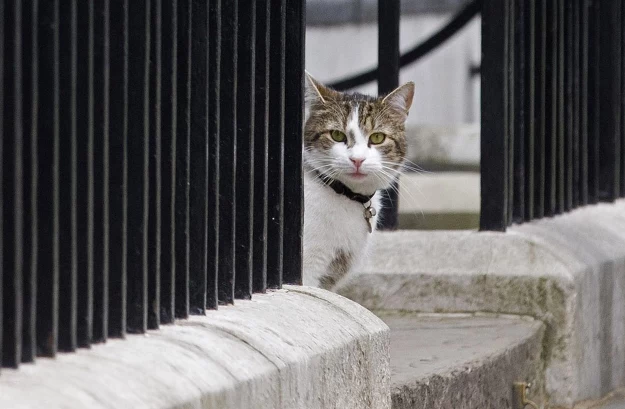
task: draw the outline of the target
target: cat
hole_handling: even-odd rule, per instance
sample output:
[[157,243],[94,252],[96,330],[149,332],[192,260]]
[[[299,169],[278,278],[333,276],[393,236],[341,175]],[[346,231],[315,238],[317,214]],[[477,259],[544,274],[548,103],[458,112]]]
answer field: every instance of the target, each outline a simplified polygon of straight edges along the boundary
[[408,82],[385,96],[374,97],[356,93],[343,93],[323,85],[306,72],[306,117],[304,127],[304,219],[303,284],[331,289],[364,259],[370,235],[375,229],[380,212],[380,190],[389,188],[401,171],[406,152],[405,124],[414,94],[414,83]]

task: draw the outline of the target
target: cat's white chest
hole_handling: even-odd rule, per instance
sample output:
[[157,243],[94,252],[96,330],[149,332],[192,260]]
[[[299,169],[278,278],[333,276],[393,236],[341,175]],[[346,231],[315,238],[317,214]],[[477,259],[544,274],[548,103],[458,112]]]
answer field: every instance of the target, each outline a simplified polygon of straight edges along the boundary
[[[305,285],[318,286],[320,278],[328,273],[328,268],[339,255],[349,258],[351,270],[361,263],[366,253],[367,243],[372,233],[369,232],[369,222],[374,230],[377,220],[377,215],[368,222],[365,217],[365,207],[360,203],[337,193],[330,188],[313,180],[309,174],[305,175],[304,190],[305,217],[304,226],[304,276],[303,281]],[[371,199],[371,205],[379,214],[379,193]]]

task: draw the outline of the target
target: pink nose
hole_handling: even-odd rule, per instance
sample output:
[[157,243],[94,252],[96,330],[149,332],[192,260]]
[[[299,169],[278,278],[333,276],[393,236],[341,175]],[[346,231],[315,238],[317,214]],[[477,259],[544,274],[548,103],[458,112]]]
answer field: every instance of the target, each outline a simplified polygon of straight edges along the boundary
[[354,164],[355,165],[357,170],[359,169],[361,165],[365,160],[364,158],[350,158],[350,159]]

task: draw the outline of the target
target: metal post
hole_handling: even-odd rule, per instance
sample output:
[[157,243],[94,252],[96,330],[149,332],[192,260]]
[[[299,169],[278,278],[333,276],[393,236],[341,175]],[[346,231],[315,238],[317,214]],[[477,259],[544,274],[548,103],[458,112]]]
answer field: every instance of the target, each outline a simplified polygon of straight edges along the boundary
[[506,105],[508,98],[507,66],[508,62],[507,54],[509,50],[508,43],[508,31],[509,2],[498,0],[486,0],[483,7],[482,22],[482,69],[481,92],[482,96],[481,143],[481,208],[480,229],[505,231],[508,223],[508,138],[508,122]]
[[285,168],[289,171],[285,173],[284,190],[285,221],[283,270],[284,282],[296,284],[302,284],[303,252],[303,185],[302,154],[303,136],[301,132],[304,114],[304,84],[305,0],[287,0],[286,15],[286,51],[285,89],[290,102],[285,106],[285,135],[289,135],[285,140]]
[[255,69],[255,40],[256,2],[251,2],[239,0],[238,64],[237,71],[237,163],[236,196],[236,237],[237,243],[235,257],[236,278],[235,283],[235,297],[247,299],[251,298],[253,274],[254,270],[252,263],[253,249],[253,213],[255,204],[254,195],[254,135]]
[[219,272],[218,283],[219,301],[223,303],[232,303],[234,298],[235,262],[236,180],[236,134],[237,108],[236,100],[237,90],[236,83],[237,61],[237,16],[238,4],[237,0],[222,0],[221,5],[221,24],[220,95],[220,133],[219,206],[220,221],[219,240]]
[[[390,92],[399,86],[400,53],[399,48],[400,4],[400,0],[378,0],[378,94],[382,95]],[[383,195],[383,212],[380,218],[379,227],[385,230],[391,230],[396,229],[398,221],[398,182],[395,181],[393,187],[385,191]]]
[[285,60],[286,0],[271,0],[270,55],[269,102],[270,106],[269,115],[269,127],[268,150],[269,154],[268,169],[268,212],[266,216],[268,221],[267,240],[267,287],[272,288],[281,288],[283,275],[284,205],[284,180],[285,106]]
[[620,149],[621,91],[621,33],[622,29],[621,22],[621,1],[600,2],[600,43],[601,47],[600,56],[600,139],[600,200],[612,201],[620,196]]

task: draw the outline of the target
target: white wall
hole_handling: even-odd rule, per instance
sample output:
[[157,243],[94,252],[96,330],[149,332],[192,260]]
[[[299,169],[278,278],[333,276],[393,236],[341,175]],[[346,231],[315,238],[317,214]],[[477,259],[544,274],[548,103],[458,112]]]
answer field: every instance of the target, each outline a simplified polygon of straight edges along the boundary
[[[476,18],[454,37],[416,63],[401,70],[401,81],[415,81],[416,93],[408,122],[412,124],[455,124],[479,122],[479,77],[470,78],[469,71],[471,65],[478,65],[480,60],[480,19]],[[306,34],[306,69],[318,79],[325,82],[341,79],[348,75],[373,67],[377,64],[377,23],[370,24],[317,27],[308,27]],[[429,14],[402,18],[400,30],[400,47],[402,52],[427,38],[449,20],[450,15]],[[371,83],[359,89],[360,92],[377,93],[377,84]]]

